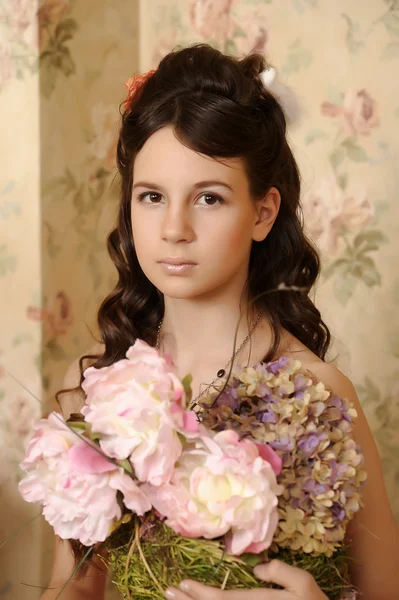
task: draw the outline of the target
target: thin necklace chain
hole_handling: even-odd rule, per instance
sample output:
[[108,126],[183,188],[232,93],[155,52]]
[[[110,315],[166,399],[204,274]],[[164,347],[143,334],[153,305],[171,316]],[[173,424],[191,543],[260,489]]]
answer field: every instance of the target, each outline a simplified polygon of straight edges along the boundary
[[[251,336],[255,330],[259,323],[262,315],[262,311],[260,311],[253,325],[248,334],[240,346],[224,367],[224,369],[220,369],[217,373],[217,377],[209,384],[205,388],[202,392],[201,392],[191,401],[189,409],[196,405],[197,401],[203,396],[213,387],[216,382],[222,378],[226,374],[226,370],[249,341]],[[159,325],[157,331],[156,349],[159,351],[160,347],[161,336],[161,332],[163,324],[163,319]]]

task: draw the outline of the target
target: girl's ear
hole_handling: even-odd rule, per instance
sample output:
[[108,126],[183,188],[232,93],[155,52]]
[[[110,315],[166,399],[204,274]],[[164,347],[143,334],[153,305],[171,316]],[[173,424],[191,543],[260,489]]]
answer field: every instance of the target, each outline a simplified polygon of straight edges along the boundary
[[252,239],[255,241],[263,241],[269,233],[277,217],[280,208],[281,200],[280,192],[275,187],[271,187],[263,198],[256,201],[256,210],[257,214],[253,229]]

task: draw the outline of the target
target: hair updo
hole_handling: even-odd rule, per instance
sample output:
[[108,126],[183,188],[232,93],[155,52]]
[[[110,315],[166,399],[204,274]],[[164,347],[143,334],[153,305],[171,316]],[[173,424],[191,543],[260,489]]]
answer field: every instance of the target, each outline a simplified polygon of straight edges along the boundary
[[191,149],[216,159],[242,157],[249,181],[249,188],[254,199],[263,197],[273,185],[281,193],[281,206],[274,225],[264,241],[252,243],[247,286],[250,300],[256,298],[256,308],[266,314],[273,330],[273,342],[264,360],[276,359],[282,328],[286,329],[323,360],[330,344],[330,333],[307,292],[287,291],[260,295],[282,283],[311,289],[319,273],[320,267],[318,254],[303,232],[300,204],[300,178],[298,167],[286,138],[286,119],[281,106],[274,96],[264,88],[259,76],[267,66],[265,58],[260,53],[253,53],[241,59],[230,57],[206,44],[196,44],[165,55],[154,73],[127,105],[123,114],[117,150],[117,160],[121,181],[121,195],[117,224],[108,237],[108,251],[119,275],[115,288],[102,303],[98,313],[98,323],[105,351],[101,357],[87,356],[81,358],[81,372],[84,358],[97,358],[94,366],[103,367],[123,358],[128,348],[139,338],[155,345],[157,327],[164,313],[163,297],[140,268],[133,241],[130,210],[134,161],[136,156],[151,135],[164,126],[172,125],[179,140]]

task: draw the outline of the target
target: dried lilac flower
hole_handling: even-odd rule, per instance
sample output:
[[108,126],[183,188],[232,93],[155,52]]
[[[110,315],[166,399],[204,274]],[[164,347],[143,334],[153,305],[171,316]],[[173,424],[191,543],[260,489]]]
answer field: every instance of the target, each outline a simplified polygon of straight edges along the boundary
[[277,361],[246,368],[234,373],[225,389],[215,402],[215,394],[202,398],[199,406],[201,420],[204,425],[215,430],[234,429],[243,437],[249,436],[258,441],[267,442],[279,455],[283,462],[283,470],[277,481],[284,486],[284,492],[279,498],[279,523],[274,539],[274,546],[312,553],[331,556],[343,541],[348,523],[361,506],[360,489],[366,478],[361,450],[351,437],[356,411],[347,399],[339,397],[329,390],[297,361],[284,357]]

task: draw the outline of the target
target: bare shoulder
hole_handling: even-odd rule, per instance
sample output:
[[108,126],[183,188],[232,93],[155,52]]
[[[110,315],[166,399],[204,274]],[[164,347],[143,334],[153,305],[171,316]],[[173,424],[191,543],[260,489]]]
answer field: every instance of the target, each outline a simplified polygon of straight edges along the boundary
[[368,477],[363,490],[363,506],[349,526],[347,540],[350,544],[350,553],[353,559],[351,573],[354,583],[360,588],[363,600],[393,600],[399,597],[399,581],[396,575],[397,566],[396,562],[399,555],[399,534],[387,496],[379,454],[372,432],[366,418],[352,381],[334,365],[323,361],[299,342],[293,342],[291,356],[301,361],[303,367],[307,369],[333,393],[350,401],[358,414],[354,422],[353,437],[360,446],[364,456],[364,466]]
[[[75,389],[80,385],[80,367],[79,365],[81,357],[79,356],[70,364],[66,372],[63,380],[61,390],[68,390],[61,394],[59,398],[62,412],[67,419],[72,412],[79,412],[83,404],[83,397],[81,392]],[[97,343],[91,347],[83,356],[88,355],[99,356],[103,354],[105,347],[103,343]],[[85,366],[90,366],[90,360],[88,360]]]
[[343,397],[348,397],[356,403],[358,402],[354,386],[348,377],[341,372],[335,365],[325,362],[296,338],[288,333],[288,346],[285,355],[300,361],[304,369],[311,371],[317,379],[324,383],[325,386],[330,389],[336,394]]

